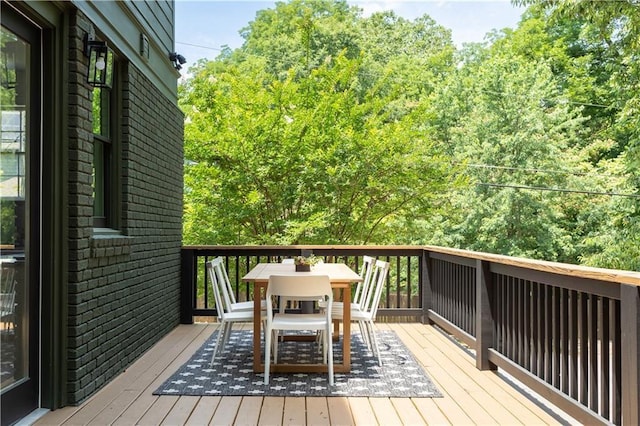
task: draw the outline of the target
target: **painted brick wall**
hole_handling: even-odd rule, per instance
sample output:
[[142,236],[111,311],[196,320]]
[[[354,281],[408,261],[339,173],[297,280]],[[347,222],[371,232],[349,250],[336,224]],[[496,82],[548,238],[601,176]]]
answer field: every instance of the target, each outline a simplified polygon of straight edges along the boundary
[[92,163],[91,88],[85,83],[86,61],[82,51],[84,33],[91,30],[91,22],[79,12],[70,20],[69,95],[68,131],[69,139],[69,239],[67,399],[68,404],[78,404],[110,381],[179,323],[180,261],[182,218],[183,158],[183,115],[176,105],[162,95],[138,69],[125,63],[120,69],[122,76],[122,110],[118,113],[121,121],[120,141],[121,161],[121,236],[94,236],[92,225]]

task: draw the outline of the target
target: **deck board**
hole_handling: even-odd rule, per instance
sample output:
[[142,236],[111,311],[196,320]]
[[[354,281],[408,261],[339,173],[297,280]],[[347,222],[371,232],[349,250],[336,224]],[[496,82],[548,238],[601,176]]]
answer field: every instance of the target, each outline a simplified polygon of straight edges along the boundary
[[180,397],[168,414],[162,421],[161,425],[165,426],[178,425],[184,425],[186,423],[197,404],[200,399],[198,396],[183,396],[185,397]]
[[386,426],[402,425],[402,422],[389,398],[376,398],[371,405],[373,412],[377,419],[379,424]]
[[306,424],[307,420],[306,415],[306,402],[304,397],[285,397],[284,408],[284,413],[283,418],[282,425],[287,425],[294,426],[299,425]]
[[171,410],[176,404],[180,397],[171,395],[167,398],[157,398],[153,404],[136,424],[140,426],[155,426],[160,425]]
[[35,423],[39,425],[136,425],[273,424],[342,425],[361,424],[418,424],[433,425],[482,424],[510,425],[521,424],[578,424],[565,415],[561,417],[550,413],[558,410],[549,404],[544,405],[528,396],[495,372],[475,369],[475,360],[447,336],[434,327],[415,323],[391,324],[378,324],[378,328],[394,330],[424,368],[443,394],[444,398],[356,398],[336,397],[292,398],[286,397],[155,396],[151,393],[198,349],[216,328],[216,324],[199,324],[179,326],[104,388],[78,407],[68,407],[48,413]]
[[350,398],[349,400],[351,408],[354,421],[354,424],[359,425],[371,425],[371,426],[379,424],[377,420],[369,399],[370,398],[359,397],[354,398]]
[[333,397],[331,398],[327,398],[327,403],[329,412],[330,420],[330,424],[334,426],[347,425],[351,425],[355,423],[352,416],[348,398],[342,397]]
[[283,420],[284,402],[284,397],[265,397],[263,403],[263,408],[259,420],[259,424],[270,425],[277,425],[281,424]]
[[217,396],[210,397],[201,397],[191,414],[185,423],[186,426],[195,426],[206,425],[210,423],[217,406],[221,400],[221,397]]
[[426,423],[426,421],[422,416],[417,408],[414,403],[418,398],[391,398],[391,401],[402,423],[406,425],[418,425]]
[[235,424],[235,420],[237,416],[238,411],[242,401],[242,396],[229,396],[224,398],[218,405],[210,424],[221,425],[231,425]]
[[[236,424],[249,425],[257,425],[259,420],[261,409],[262,409],[263,397],[250,396],[252,397],[243,397],[242,401],[240,405],[236,419]],[[200,424],[207,424],[206,422]]]
[[327,401],[327,397],[318,397],[314,398],[306,398],[306,405],[307,425],[317,426],[321,426],[330,425],[330,419]]

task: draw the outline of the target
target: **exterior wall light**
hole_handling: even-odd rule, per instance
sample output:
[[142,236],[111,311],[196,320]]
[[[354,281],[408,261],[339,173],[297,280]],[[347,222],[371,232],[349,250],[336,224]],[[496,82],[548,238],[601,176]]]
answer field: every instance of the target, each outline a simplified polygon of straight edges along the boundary
[[171,52],[169,55],[169,59],[173,64],[175,69],[179,71],[186,62],[186,60],[184,56],[175,52]]
[[87,34],[85,37],[85,43],[84,48],[86,57],[89,57],[89,65],[87,75],[87,82],[95,87],[102,87],[111,88],[112,86],[114,60],[113,53],[108,47],[105,41],[94,40],[93,36]]

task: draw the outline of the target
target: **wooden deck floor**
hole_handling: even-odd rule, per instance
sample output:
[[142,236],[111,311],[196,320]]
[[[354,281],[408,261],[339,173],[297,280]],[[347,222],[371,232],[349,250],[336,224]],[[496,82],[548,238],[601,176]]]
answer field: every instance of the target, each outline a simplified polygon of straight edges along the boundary
[[444,398],[352,398],[330,397],[299,398],[279,397],[153,396],[152,392],[181,365],[185,362],[216,328],[216,324],[208,325],[200,324],[179,326],[129,368],[89,400],[77,407],[68,407],[48,413],[37,421],[37,425],[258,425],[284,424],[291,425],[395,425],[399,424],[416,425],[500,425],[579,424],[554,408],[519,390],[497,373],[476,370],[473,358],[432,325],[413,324],[379,324],[378,328],[395,330],[434,381],[443,394]]

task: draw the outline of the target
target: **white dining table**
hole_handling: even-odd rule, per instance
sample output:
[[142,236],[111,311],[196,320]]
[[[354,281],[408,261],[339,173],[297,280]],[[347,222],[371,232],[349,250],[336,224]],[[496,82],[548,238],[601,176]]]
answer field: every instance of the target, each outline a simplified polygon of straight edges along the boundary
[[[309,272],[296,272],[294,264],[272,263],[259,263],[243,277],[241,281],[253,283],[254,287],[253,356],[253,368],[255,372],[264,372],[264,367],[261,346],[261,301],[265,296],[270,275],[293,275],[300,278],[301,285],[303,285],[305,277],[316,275],[325,275],[329,276],[332,288],[342,292],[342,300],[344,305],[342,322],[343,326],[343,336],[342,340],[343,362],[334,364],[334,372],[346,373],[350,372],[351,364],[350,360],[351,314],[351,283],[363,281],[361,276],[344,263],[323,263],[315,265]],[[276,364],[271,367],[271,372],[327,372],[327,364]]]

